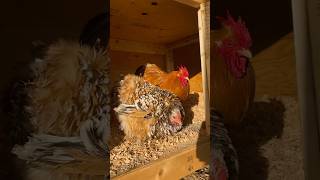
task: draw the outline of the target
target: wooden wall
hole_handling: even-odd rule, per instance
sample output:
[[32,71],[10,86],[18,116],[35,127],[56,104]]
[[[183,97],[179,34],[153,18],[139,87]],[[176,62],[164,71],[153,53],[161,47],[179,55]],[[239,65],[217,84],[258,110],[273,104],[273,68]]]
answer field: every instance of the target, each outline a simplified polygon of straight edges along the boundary
[[157,64],[160,68],[164,69],[166,68],[165,59],[165,55],[149,54],[133,52],[114,51],[110,51],[111,63],[111,78],[112,82],[119,80],[120,73],[121,74],[125,75],[129,73],[134,73],[137,67],[146,63],[152,63]]
[[252,59],[252,63],[256,74],[256,96],[261,96],[265,94],[274,96],[281,95],[286,95],[290,96],[297,97],[297,92],[296,71],[294,49],[293,36],[292,32],[279,40],[269,47],[259,53]]
[[181,47],[177,48],[173,50],[173,54],[174,64],[175,68],[180,65],[183,65],[187,67],[189,71],[190,77],[192,77],[201,71],[200,51],[199,42],[197,42]]

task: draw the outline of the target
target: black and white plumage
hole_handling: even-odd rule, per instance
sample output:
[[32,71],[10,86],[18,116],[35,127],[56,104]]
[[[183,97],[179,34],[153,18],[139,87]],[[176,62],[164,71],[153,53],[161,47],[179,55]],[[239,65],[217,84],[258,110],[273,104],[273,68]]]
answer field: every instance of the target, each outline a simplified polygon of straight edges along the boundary
[[149,137],[154,135],[159,136],[169,135],[178,131],[182,128],[182,122],[177,124],[173,124],[169,119],[176,114],[181,115],[182,120],[185,116],[185,112],[179,98],[173,94],[169,92],[151,84],[145,81],[140,77],[130,74],[125,76],[123,80],[120,81],[119,94],[119,101],[120,105],[114,109],[118,115],[119,122],[121,123],[122,129],[128,126],[127,124],[129,120],[126,118],[129,116],[119,116],[123,114],[130,114],[130,112],[138,113],[137,111],[145,112],[141,118],[146,120],[151,119],[157,121],[148,127],[149,128],[148,135]]
[[228,130],[226,129],[224,125],[222,116],[217,113],[214,109],[211,109],[210,114],[211,116],[210,131],[211,150],[210,179],[217,180],[223,179],[227,179],[232,180],[237,179],[239,172],[239,165],[237,153],[228,134]]

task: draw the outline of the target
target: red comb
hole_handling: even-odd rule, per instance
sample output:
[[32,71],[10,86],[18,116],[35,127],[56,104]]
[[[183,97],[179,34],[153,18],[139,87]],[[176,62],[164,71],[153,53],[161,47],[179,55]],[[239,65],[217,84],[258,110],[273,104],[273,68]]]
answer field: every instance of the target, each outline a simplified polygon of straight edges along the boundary
[[241,47],[249,49],[248,48],[251,46],[252,42],[251,37],[245,24],[241,19],[239,16],[238,21],[235,21],[228,11],[227,10],[227,18],[219,17],[217,17],[217,21],[218,19],[225,27],[229,27],[232,33]]
[[179,67],[179,71],[184,75],[182,76],[189,77],[189,73],[187,68],[185,66],[181,65]]

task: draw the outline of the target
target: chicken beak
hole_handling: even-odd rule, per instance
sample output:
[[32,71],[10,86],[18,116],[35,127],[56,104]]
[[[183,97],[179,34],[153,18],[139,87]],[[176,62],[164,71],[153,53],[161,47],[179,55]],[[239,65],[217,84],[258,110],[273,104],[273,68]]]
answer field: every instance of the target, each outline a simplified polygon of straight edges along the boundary
[[189,77],[185,77],[185,78],[188,82],[190,80]]
[[249,59],[249,61],[252,57],[252,54],[250,50],[246,49],[243,49],[239,51],[239,53],[240,55],[245,57]]

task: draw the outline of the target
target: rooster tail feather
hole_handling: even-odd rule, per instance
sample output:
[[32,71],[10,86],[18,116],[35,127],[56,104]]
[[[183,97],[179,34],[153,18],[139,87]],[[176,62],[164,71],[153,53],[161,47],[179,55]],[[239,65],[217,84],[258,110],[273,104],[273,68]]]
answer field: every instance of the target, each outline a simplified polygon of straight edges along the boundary
[[105,135],[105,132],[109,132],[110,131],[106,130],[102,132],[98,133],[98,128],[100,123],[93,121],[90,120],[83,123],[80,129],[80,136],[82,140],[84,145],[88,151],[102,157],[107,157],[108,151],[109,153],[108,147],[106,143],[103,139]]
[[61,164],[68,163],[75,160],[69,152],[68,150],[76,149],[80,149],[85,151],[85,147],[84,147],[80,138],[78,137],[62,137],[50,135],[42,134],[33,134],[29,139],[29,141],[24,145],[17,145],[13,148],[12,152],[17,155],[21,159],[29,161],[48,162],[55,164]]

